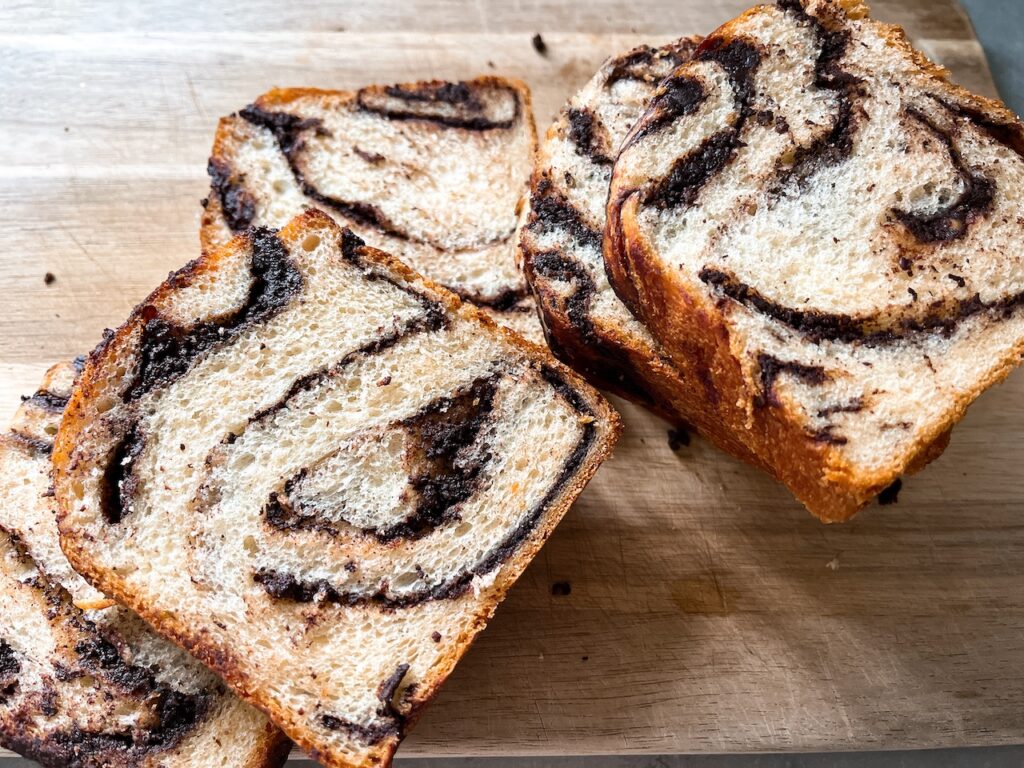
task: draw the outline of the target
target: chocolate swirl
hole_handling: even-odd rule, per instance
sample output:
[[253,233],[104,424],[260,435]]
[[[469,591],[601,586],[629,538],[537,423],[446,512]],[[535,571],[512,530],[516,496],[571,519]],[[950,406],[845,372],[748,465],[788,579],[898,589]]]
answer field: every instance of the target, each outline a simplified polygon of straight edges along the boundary
[[[937,333],[948,337],[966,320],[998,317],[1020,305],[1024,288],[1009,262],[979,250],[974,237],[1009,220],[1000,193],[1000,168],[1020,162],[1014,128],[980,116],[978,110],[916,91],[865,67],[853,28],[828,15],[814,16],[802,3],[786,1],[772,14],[791,42],[768,59],[758,38],[739,36],[706,39],[694,59],[667,79],[626,143],[624,180],[631,156],[671,125],[723,115],[723,121],[668,165],[666,172],[635,187],[624,181],[618,192],[621,199],[640,194],[641,205],[680,219],[696,206],[711,205],[716,213],[685,229],[687,241],[685,264],[716,298],[725,298],[812,340],[877,346],[898,343]],[[798,95],[787,97],[770,90],[776,74],[765,70],[779,66],[806,79]],[[729,180],[749,177],[764,179],[759,192],[740,194]],[[721,109],[721,87],[710,85],[718,71],[729,85],[732,110]],[[778,272],[764,273],[761,243],[771,243]],[[819,249],[840,253],[817,259],[805,254],[808,238],[820,238]],[[814,51],[810,61],[777,62],[805,46]],[[629,252],[621,247],[618,266],[624,276],[632,275]],[[629,283],[614,286],[640,311]],[[732,202],[732,211],[719,201],[706,202],[711,194]],[[850,269],[836,271],[835,263],[849,257]],[[818,210],[827,198],[830,213]]]
[[[274,679],[260,686],[259,693],[300,685],[305,703],[293,716],[316,749],[344,740],[366,750],[393,750],[411,713],[428,697],[434,676],[478,629],[481,606],[494,604],[552,526],[553,510],[579,487],[579,478],[603,443],[600,403],[547,360],[483,324],[451,298],[314,210],[277,233],[254,233],[169,279],[93,357],[133,361],[109,385],[123,395],[97,416],[87,503],[100,513],[93,522],[127,549],[156,544],[180,554],[181,567],[165,574],[176,595],[191,595],[182,624],[201,626],[200,640],[176,627],[171,631],[216,670]],[[337,670],[340,658],[354,660],[341,695],[307,670]],[[254,670],[250,656],[236,651],[236,642],[271,669]],[[167,334],[150,332],[156,318],[174,330]],[[269,256],[256,275],[256,252],[262,247]],[[545,456],[533,456],[539,434],[545,436]],[[268,665],[282,643],[293,651]],[[273,237],[280,248],[259,246],[260,238]],[[140,554],[135,562],[162,560]],[[392,628],[401,613],[403,630]]]

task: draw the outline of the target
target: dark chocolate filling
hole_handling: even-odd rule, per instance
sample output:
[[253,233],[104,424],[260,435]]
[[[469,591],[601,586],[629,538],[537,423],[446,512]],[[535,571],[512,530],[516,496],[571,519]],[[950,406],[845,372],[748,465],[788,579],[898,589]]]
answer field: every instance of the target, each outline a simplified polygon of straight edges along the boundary
[[512,89],[500,89],[512,94],[515,105],[513,116],[507,120],[495,121],[485,115],[486,108],[467,82],[453,83],[444,83],[439,86],[420,85],[410,88],[391,86],[384,89],[388,96],[409,102],[413,105],[443,104],[458,107],[462,114],[451,114],[438,111],[432,112],[412,106],[407,109],[385,108],[368,103],[367,97],[373,92],[368,89],[360,90],[357,95],[357,102],[360,108],[391,120],[425,120],[451,128],[479,131],[511,128],[520,116],[519,95]]
[[920,243],[941,243],[963,238],[972,222],[990,210],[993,204],[996,188],[993,180],[967,167],[953,141],[951,136],[925,114],[913,108],[908,108],[905,112],[906,116],[927,127],[946,147],[950,160],[962,182],[964,189],[958,197],[948,205],[930,214],[924,215],[893,208],[891,212]]
[[106,521],[111,524],[119,524],[131,511],[134,497],[138,487],[138,477],[134,470],[134,463],[145,447],[146,440],[137,423],[132,423],[115,447],[104,470],[101,488],[101,510]]
[[335,715],[323,714],[320,718],[320,723],[326,728],[333,731],[341,731],[357,739],[361,742],[372,745],[377,744],[389,738],[401,736],[401,729],[399,724],[391,720],[378,720],[368,725],[355,722]]
[[693,205],[700,191],[707,182],[721,171],[732,159],[738,146],[736,130],[728,129],[719,132],[706,139],[697,149],[674,163],[669,174],[654,186],[645,201],[646,204],[665,208],[688,207]]
[[[213,348],[226,344],[246,327],[266,321],[282,309],[302,287],[302,278],[275,233],[264,227],[251,230],[252,254],[250,260],[251,283],[245,304],[228,314],[187,327],[181,327],[166,321],[152,305],[143,306],[139,314],[145,320],[138,349],[138,363],[123,396],[126,401],[136,400],[158,387],[167,387],[186,373],[198,357]],[[130,511],[138,483],[132,465],[144,448],[145,436],[137,422],[132,422],[110,454],[103,478],[101,508],[107,521],[112,524],[119,523]],[[189,280],[193,264],[169,277],[170,283]]]
[[14,447],[18,448],[33,456],[44,457],[51,455],[53,448],[53,441],[34,437],[15,430],[12,430],[7,433],[7,439],[13,443]]
[[817,412],[818,417],[824,418],[837,413],[854,413],[859,412],[863,409],[865,404],[863,397],[858,397],[849,402],[831,405],[820,409]]
[[549,180],[545,178],[537,184],[531,196],[531,210],[529,224],[531,230],[548,231],[558,229],[565,232],[582,246],[601,251],[603,236],[601,232],[588,224],[577,209],[557,191]]
[[421,299],[424,305],[424,314],[411,319],[402,327],[394,330],[350,352],[334,365],[311,373],[296,380],[285,394],[275,403],[254,413],[249,419],[247,426],[270,418],[281,409],[285,408],[292,399],[302,392],[310,390],[333,373],[341,370],[360,358],[375,355],[391,347],[407,335],[414,333],[436,331],[446,326],[447,319],[440,305],[408,288],[392,281],[379,274],[372,274],[367,277],[384,279],[411,294]]
[[936,101],[952,113],[970,120],[977,128],[986,134],[993,140],[1024,158],[1024,126],[1019,122],[1002,122],[991,119],[980,110],[965,104],[956,104],[934,95],[928,94]]
[[657,50],[649,46],[643,46],[620,57],[616,60],[605,82],[605,88],[609,87],[619,80],[628,79],[645,79],[646,69],[654,60]]
[[244,188],[244,178],[239,178],[227,162],[218,158],[211,157],[208,162],[208,172],[214,193],[218,195],[225,220],[233,232],[243,231],[251,225],[256,213],[256,202],[252,194]]
[[636,80],[646,82],[655,82],[661,79],[671,71],[691,58],[698,44],[686,39],[656,49],[648,46],[641,47],[615,60],[604,85],[607,89],[620,80]]
[[[934,302],[923,314],[889,321],[882,317],[863,317],[786,307],[769,299],[725,270],[705,265],[698,277],[718,292],[806,335],[815,341],[824,340],[885,344],[923,332],[938,332],[948,336],[962,319],[983,312],[1009,313],[1024,302],[1024,294],[1008,296],[993,302],[983,302],[977,294],[954,302]],[[797,0],[780,0],[779,5],[813,28],[821,46],[815,66],[815,86],[840,92],[837,112],[831,130],[808,146],[798,148],[792,166],[778,170],[778,183],[773,192],[776,196],[790,183],[802,188],[817,169],[843,161],[849,157],[858,120],[859,79],[841,69],[839,65],[851,38],[846,30],[830,31],[816,18],[808,14]],[[991,208],[995,186],[992,181],[966,167],[950,136],[919,110],[907,109],[906,116],[923,124],[943,142],[964,186],[964,192],[945,208],[927,217],[896,209],[890,212],[921,243],[943,242],[964,236],[971,221]],[[910,273],[912,263],[908,257],[900,257],[901,267]],[[692,195],[677,198],[684,203],[692,202]],[[1002,133],[1001,137],[1010,141],[1011,134]]]
[[5,639],[0,638],[0,705],[4,702],[14,693],[18,686],[18,676],[21,670],[21,664],[15,651]]
[[[607,342],[596,330],[590,316],[591,303],[597,287],[585,267],[555,249],[529,254],[526,260],[526,270],[545,280],[570,284],[573,291],[564,299],[564,313],[586,349],[580,354],[564,348],[555,336],[546,330],[549,347],[558,358],[578,369],[591,381],[603,388],[611,390],[645,406],[653,406],[655,399],[642,383],[643,378],[628,353],[616,344]],[[542,304],[549,300],[543,294],[539,300]]]
[[530,311],[529,307],[519,307],[520,303],[530,295],[528,288],[507,288],[492,297],[451,286],[446,286],[449,290],[457,295],[464,301],[499,312]]
[[[754,89],[753,75],[761,61],[761,53],[752,43],[742,39],[736,39],[726,42],[721,38],[713,37],[705,40],[697,49],[694,60],[716,62],[726,73],[733,88],[737,117],[732,125],[706,138],[695,150],[677,159],[666,177],[652,185],[645,197],[644,204],[666,208],[693,205],[701,189],[733,159],[738,149],[744,145],[741,137],[746,121],[751,114]],[[701,84],[686,77],[674,78],[679,84],[689,83],[681,96],[676,96],[664,107],[657,103],[653,103],[655,119],[647,122],[633,141],[661,124],[693,111],[705,96]],[[674,92],[668,88],[662,98],[666,98]],[[696,89],[700,89],[699,100]]]
[[760,407],[781,405],[774,390],[776,380],[783,373],[790,375],[809,385],[822,385],[828,378],[825,369],[820,366],[808,365],[793,361],[785,361],[766,353],[760,353],[757,359],[761,390],[754,404]]
[[814,139],[810,145],[796,148],[793,164],[788,167],[780,166],[777,171],[778,181],[770,194],[774,198],[787,186],[794,185],[799,189],[805,188],[808,181],[819,169],[845,161],[852,153],[854,133],[858,124],[861,79],[843,70],[839,64],[846,53],[850,40],[850,34],[846,29],[829,30],[815,16],[809,15],[798,0],[780,0],[779,7],[790,13],[800,22],[809,26],[815,34],[820,46],[814,69],[814,84],[816,88],[837,91],[838,104],[831,130]]
[[419,455],[413,457],[409,484],[418,496],[415,512],[408,520],[376,531],[375,536],[384,543],[397,539],[418,539],[438,528],[459,519],[458,506],[477,492],[482,473],[491,457],[487,450],[477,450],[472,458],[464,455],[477,441],[481,429],[490,418],[497,389],[496,378],[483,378],[474,382],[466,392],[431,403],[420,413],[403,421],[402,426],[408,430]]
[[[29,758],[47,765],[63,765],[81,768],[112,768],[116,766],[137,766],[148,755],[172,748],[197,727],[209,710],[212,702],[210,693],[186,694],[157,681],[153,671],[127,663],[113,644],[101,636],[95,626],[79,614],[66,617],[83,636],[74,649],[80,663],[73,669],[56,665],[56,680],[66,682],[86,675],[103,680],[137,702],[154,721],[154,725],[123,727],[117,730],[101,731],[81,727],[75,720],[75,712],[66,713],[73,723],[55,732],[20,729],[15,733],[3,733],[5,745]],[[59,713],[56,690],[45,690],[38,703],[39,711],[50,718]],[[0,640],[0,677],[7,671],[3,648],[8,646]],[[103,696],[101,685],[98,695]]]
[[566,118],[568,122],[568,138],[573,143],[576,153],[598,165],[611,165],[614,159],[608,155],[608,139],[603,126],[594,113],[590,109],[569,108],[566,112]]
[[833,424],[828,424],[822,428],[810,433],[810,437],[816,442],[834,445],[844,445],[848,443],[848,438],[835,432],[838,427]]
[[[144,322],[138,353],[139,363],[123,394],[126,401],[136,400],[157,387],[166,387],[186,373],[197,357],[214,347],[226,344],[247,327],[267,321],[284,308],[302,288],[303,279],[274,230],[261,227],[252,230],[249,236],[252,250],[249,267],[252,278],[247,298],[241,306],[227,314],[186,327],[178,326],[163,318],[153,305],[144,305],[139,313]],[[189,265],[170,277],[168,282],[188,281],[195,265]]]
[[642,124],[624,145],[623,149],[632,145],[681,116],[693,113],[705,100],[707,95],[703,85],[698,79],[684,75],[672,75],[661,84],[651,101]]
[[[853,103],[860,80],[840,68],[839,64],[849,43],[850,35],[846,30],[830,31],[816,18],[808,14],[798,0],[780,0],[779,6],[811,26],[821,42],[821,49],[815,67],[815,84],[819,87],[842,91],[837,116],[829,134],[817,140],[809,147],[798,149],[794,167],[781,173],[782,184],[793,178],[801,185],[816,168],[846,159],[852,150],[852,136],[855,126]],[[952,162],[964,185],[964,191],[957,199],[943,209],[925,216],[894,208],[890,212],[921,243],[947,242],[964,236],[971,221],[991,208],[996,186],[992,180],[966,167],[950,135],[919,110],[908,108],[904,114],[926,126],[946,147]],[[940,99],[936,99],[948,109],[971,118],[992,137],[1017,151],[1024,142],[1020,131],[987,120],[974,110],[954,107]]]
[[978,294],[949,304],[938,303],[930,312],[918,317],[900,319],[890,327],[878,328],[877,320],[856,318],[848,315],[809,310],[798,310],[783,306],[765,297],[756,289],[740,281],[732,274],[706,266],[698,275],[701,281],[715,288],[718,292],[808,336],[813,341],[861,342],[871,345],[886,344],[922,333],[938,332],[946,336],[952,335],[960,321],[977,314],[990,312],[1007,316],[1024,304],[1024,292],[1006,296],[992,302],[983,302]]
[[333,731],[343,731],[365,743],[376,744],[389,738],[401,736],[404,729],[406,718],[394,707],[393,700],[398,687],[410,668],[409,664],[400,664],[389,677],[382,681],[378,688],[377,696],[381,704],[376,713],[379,719],[369,724],[360,724],[339,716],[326,714],[320,716],[320,721],[323,726]]
[[326,195],[307,180],[298,166],[298,154],[304,146],[302,135],[307,130],[323,130],[321,121],[315,118],[304,119],[290,113],[269,111],[255,105],[250,105],[239,112],[240,116],[253,124],[270,130],[288,162],[294,177],[306,196],[338,212],[361,225],[376,229],[399,239],[410,240],[408,234],[386,216],[377,206],[361,201],[346,201]]
[[69,399],[67,396],[60,395],[44,390],[39,390],[32,395],[23,400],[30,405],[52,413],[62,413],[66,407]]
[[[409,434],[411,446],[406,457],[409,471],[409,485],[417,501],[413,512],[406,520],[384,527],[362,528],[360,532],[385,543],[400,539],[416,540],[430,534],[439,527],[459,520],[458,506],[477,492],[481,473],[490,457],[486,451],[478,450],[473,457],[467,457],[464,452],[476,443],[479,432],[489,418],[497,389],[495,377],[477,379],[463,392],[452,397],[439,398],[417,414],[397,424]],[[263,513],[268,524],[280,530],[306,529],[338,535],[342,528],[326,516],[304,492],[308,471],[304,469],[286,482],[283,494],[273,493]]]
[[[383,588],[371,593],[341,591],[326,580],[303,580],[292,574],[271,569],[262,568],[254,573],[254,581],[262,586],[270,597],[303,603],[323,601],[349,606],[373,605],[386,609],[398,609],[414,606],[427,601],[453,599],[465,594],[475,577],[489,573],[510,558],[535,529],[542,516],[575,475],[586,459],[596,438],[596,425],[591,421],[583,425],[583,433],[570,455],[563,464],[560,474],[541,500],[525,515],[511,532],[475,564],[448,580],[426,588],[401,595],[387,595]],[[541,375],[575,411],[584,415],[594,415],[588,403],[564,379],[554,367],[542,366]]]

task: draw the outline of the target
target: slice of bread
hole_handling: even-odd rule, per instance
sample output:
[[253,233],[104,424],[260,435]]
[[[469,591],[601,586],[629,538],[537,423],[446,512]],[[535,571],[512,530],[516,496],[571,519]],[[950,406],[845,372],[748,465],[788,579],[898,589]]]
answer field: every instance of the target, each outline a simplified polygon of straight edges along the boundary
[[947,81],[947,73],[913,49],[900,29],[871,20],[858,2],[790,1],[751,10],[708,36],[692,60],[668,77],[625,142],[615,163],[608,206],[605,260],[614,289],[663,345],[686,381],[691,420],[719,444],[741,443],[823,521],[846,519],[897,478],[939,454],[971,401],[1016,366],[1024,349],[1024,271],[1021,267],[1024,127],[1002,104],[972,95]]
[[691,57],[701,38],[688,36],[658,48],[641,46],[607,60],[592,78],[560,111],[539,151],[531,182],[530,208],[518,241],[524,271],[538,304],[550,348],[560,358],[585,375],[593,383],[646,406],[675,422],[683,420],[672,402],[686,385],[645,327],[634,318],[613,292],[606,277],[602,255],[602,236],[613,161],[626,134],[645,109],[659,82]]
[[363,88],[355,92],[308,89],[276,89],[258,98],[252,105],[220,121],[208,167],[212,183],[202,220],[201,243],[204,250],[214,249],[250,226],[280,227],[306,207],[318,207],[377,247],[388,252],[533,341],[543,341],[533,302],[515,261],[514,238],[518,207],[524,195],[537,142],[529,92],[525,83],[498,77],[482,77],[457,83],[439,81]]
[[54,458],[62,544],[74,566],[99,588],[128,605],[223,676],[240,694],[261,708],[316,759],[334,767],[387,763],[400,740],[609,451],[620,429],[617,415],[596,391],[544,353],[388,255],[370,248],[318,210],[309,210],[280,230],[254,229],[172,275],[91,355],[59,432]]
[[59,547],[49,454],[77,368],[68,362],[50,369],[39,391],[24,401],[7,433],[0,436],[0,732],[1,744],[47,766],[202,768],[209,765],[278,766],[285,761],[290,744],[265,716],[233,695],[222,682],[191,657],[150,630],[126,609],[114,606],[72,570]]

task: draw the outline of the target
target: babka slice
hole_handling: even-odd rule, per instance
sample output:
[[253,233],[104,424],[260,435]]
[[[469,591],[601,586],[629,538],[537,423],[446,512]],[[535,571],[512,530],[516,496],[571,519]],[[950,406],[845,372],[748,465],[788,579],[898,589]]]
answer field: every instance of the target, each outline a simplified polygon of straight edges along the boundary
[[260,707],[315,758],[335,767],[387,763],[397,744],[609,451],[619,431],[618,417],[597,392],[536,348],[382,252],[369,248],[318,210],[309,210],[278,231],[256,228],[172,275],[91,355],[70,402],[54,455],[62,544],[78,571],[219,672],[240,694]]
[[537,141],[529,90],[524,83],[499,77],[483,77],[463,82],[427,82],[387,86],[371,86],[352,92],[309,89],[278,89],[265,94],[245,109],[220,121],[208,167],[212,182],[201,223],[202,249],[214,249],[251,225],[280,227],[306,207],[318,207],[377,247],[388,252],[532,340],[542,342],[542,334],[526,284],[515,262],[514,236],[519,203],[524,196]]
[[663,345],[686,381],[691,419],[720,444],[740,443],[824,521],[846,519],[902,474],[921,466],[944,449],[949,431],[982,390],[1006,376],[1024,352],[1024,209],[1024,126],[1000,103],[977,97],[948,82],[946,72],[912,48],[900,29],[871,20],[858,2],[788,1],[751,10],[707,37],[693,58],[664,81],[616,159],[608,206],[606,263],[614,289]]
[[562,109],[543,141],[531,180],[530,208],[518,240],[525,275],[537,301],[549,346],[556,355],[585,375],[592,383],[650,407],[673,422],[681,419],[671,403],[685,385],[657,343],[617,298],[606,278],[602,254],[602,237],[612,164],[623,138],[642,113],[660,81],[691,56],[701,38],[687,37],[657,48],[641,46],[607,60],[588,83]]
[[57,365],[48,372],[40,390],[23,403],[9,431],[0,437],[0,743],[46,766],[204,768],[211,765],[280,766],[286,759],[289,743],[264,715],[235,697],[224,684],[194,659],[155,634],[126,609],[114,606],[72,571],[59,547],[50,466],[52,444],[76,371],[74,364]]

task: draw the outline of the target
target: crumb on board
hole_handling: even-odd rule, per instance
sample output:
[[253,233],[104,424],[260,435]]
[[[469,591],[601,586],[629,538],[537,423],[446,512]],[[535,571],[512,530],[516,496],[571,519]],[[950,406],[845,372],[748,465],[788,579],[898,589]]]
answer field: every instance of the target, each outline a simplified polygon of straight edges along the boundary
[[56,280],[56,276],[51,272],[47,271],[44,276],[44,285],[52,285]]
[[882,491],[878,496],[878,503],[881,505],[887,505],[895,503],[898,501],[898,495],[902,487],[902,480],[898,477],[894,482]]
[[677,451],[686,446],[690,446],[690,434],[685,428],[679,427],[668,429],[667,434],[669,448],[673,451]]
[[555,581],[551,587],[551,594],[555,596],[568,596],[571,592],[571,584],[567,581]]
[[547,44],[545,42],[540,33],[536,33],[531,40],[534,49],[540,56],[547,56],[548,50]]

